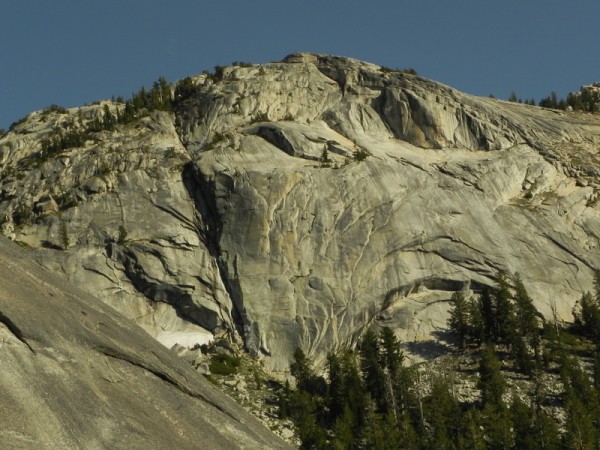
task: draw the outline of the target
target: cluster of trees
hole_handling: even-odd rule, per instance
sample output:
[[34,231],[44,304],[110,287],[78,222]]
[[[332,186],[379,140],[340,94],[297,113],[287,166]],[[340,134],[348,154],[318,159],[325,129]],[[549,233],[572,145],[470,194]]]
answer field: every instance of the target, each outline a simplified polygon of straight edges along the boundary
[[173,97],[170,85],[163,76],[153,83],[152,88],[148,91],[143,87],[131,96],[131,98],[125,101],[121,97],[116,100],[122,103],[125,103],[125,107],[122,112],[118,112],[117,122],[124,124],[129,123],[139,117],[139,113],[142,112],[157,110],[164,111],[171,111],[173,108]]
[[[584,111],[593,113],[597,111],[597,106],[600,102],[600,94],[596,91],[588,89],[583,89],[582,91],[575,93],[569,93],[566,98],[560,98],[556,92],[551,92],[548,96],[543,98],[538,102],[538,106],[553,109],[565,110],[569,107],[576,111]],[[534,98],[523,100],[517,97],[516,93],[513,91],[507,101],[522,103],[534,106],[536,105]]]
[[535,106],[536,104],[534,99],[532,98],[528,100],[529,99],[521,100],[523,99],[517,97],[517,94],[513,91],[512,90],[510,97],[509,95],[508,101],[518,103],[523,103],[528,105]]
[[400,350],[398,341],[391,329],[383,328],[379,334],[370,331],[366,333],[357,352],[346,350],[327,356],[327,377],[317,375],[312,368],[312,362],[301,349],[296,349],[290,369],[296,383],[296,389],[291,389],[288,385],[280,398],[280,414],[282,418],[290,417],[295,423],[303,448],[334,448],[339,449],[362,448],[401,448],[419,440],[419,431],[414,425],[425,409],[416,392],[415,371],[403,366],[403,355]]
[[531,373],[536,363],[540,361],[541,355],[541,331],[542,317],[535,307],[518,274],[510,278],[500,272],[497,276],[497,285],[492,288],[485,288],[481,295],[466,299],[461,292],[456,292],[452,297],[453,308],[448,323],[450,330],[457,336],[462,349],[468,344],[474,344],[480,346],[484,344],[493,344],[506,346],[514,358],[519,368],[526,373]]
[[395,68],[395,69],[385,66],[380,66],[381,71],[385,73],[389,73],[394,72],[411,75],[418,75],[418,72],[413,68],[407,68],[403,69]]
[[563,110],[570,106],[574,110],[592,112],[592,113],[596,112],[598,103],[600,103],[600,95],[592,90],[585,89],[578,93],[569,93],[566,99],[561,98],[559,99],[557,94],[553,92],[547,97],[543,98],[539,103],[539,106],[554,109],[559,109]]
[[574,322],[573,327],[575,331],[591,339],[598,348],[600,348],[600,272],[596,272],[594,279],[595,294],[589,292],[585,293],[575,305],[573,309]]
[[197,94],[200,90],[200,87],[194,83],[191,77],[186,77],[177,84],[175,88],[174,98],[174,102],[178,103]]
[[[114,108],[114,113],[106,103],[101,113],[85,125],[80,111],[77,120],[77,124],[73,123],[65,129],[58,128],[50,137],[42,140],[42,156],[50,156],[69,148],[82,146],[88,140],[93,139],[93,133],[106,130],[111,131],[115,129],[117,125],[130,123],[138,119],[141,115],[153,110],[172,111],[174,101],[170,86],[164,77],[160,77],[149,91],[143,87],[132,95],[128,101],[119,96],[115,101],[126,106]],[[67,111],[53,104],[47,111],[62,112]]]
[[[458,377],[469,375],[448,371],[442,372],[423,381],[417,367],[405,367],[400,344],[392,331],[384,327],[378,334],[368,331],[355,351],[345,350],[328,355],[324,375],[316,373],[309,358],[298,348],[294,354],[290,373],[295,378],[295,389],[287,385],[280,397],[280,416],[292,418],[304,449],[595,449],[600,448],[600,359],[598,351],[581,351],[582,342],[590,342],[573,333],[593,333],[600,317],[600,296],[585,295],[578,307],[579,321],[576,330],[566,330],[555,324],[545,324],[536,310],[519,277],[498,274],[498,284],[473,300],[455,294],[450,327],[470,354],[478,359],[477,376],[478,398],[460,401],[458,395]],[[511,392],[507,374],[528,373],[530,388],[517,394]],[[525,347],[530,365],[519,363],[520,347]],[[591,371],[572,355],[578,351],[593,367]],[[558,408],[564,410],[564,417],[559,419],[550,413]],[[552,393],[548,388],[548,378],[556,384]],[[546,357],[537,357],[544,350]]]
[[[503,273],[497,274],[497,285],[493,288],[486,289],[478,296],[467,300],[459,292],[453,295],[453,307],[448,323],[450,329],[456,336],[463,347],[467,345],[483,348],[480,366],[480,382],[483,405],[492,397],[500,419],[505,416],[507,430],[511,416],[513,420],[512,430],[515,441],[519,435],[519,424],[523,421],[540,421],[533,424],[533,429],[538,430],[537,439],[531,441],[532,448],[545,442],[554,442],[562,448],[575,449],[600,449],[600,272],[595,274],[595,293],[586,292],[573,308],[574,323],[567,327],[557,323],[547,323],[536,309],[517,273],[511,279]],[[510,359],[513,370],[519,370],[528,376],[534,387],[530,395],[530,406],[515,396],[510,410],[505,410],[498,394],[506,388],[499,370],[493,369],[494,376],[487,375],[487,379],[494,379],[491,392],[483,388],[483,380],[490,371],[483,368],[484,359],[496,365],[490,351],[497,347],[503,349]],[[560,424],[546,413],[545,407],[550,402],[541,383],[542,373],[559,373],[563,389],[561,394],[552,400],[563,408],[566,414],[566,420]],[[581,361],[592,366],[592,374],[582,368]],[[523,440],[530,432],[522,434]],[[524,448],[521,444],[514,448]]]

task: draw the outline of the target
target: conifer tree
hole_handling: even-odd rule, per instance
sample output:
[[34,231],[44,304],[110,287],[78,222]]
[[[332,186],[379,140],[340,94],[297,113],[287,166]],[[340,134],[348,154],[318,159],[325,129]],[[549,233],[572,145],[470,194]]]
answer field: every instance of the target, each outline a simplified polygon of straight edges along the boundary
[[350,411],[348,406],[345,406],[342,414],[337,416],[333,427],[333,436],[331,448],[338,450],[347,450],[357,448],[355,444],[357,444],[357,438],[354,433],[358,431],[355,425],[354,414]]
[[537,438],[538,448],[541,450],[559,450],[561,447],[561,442],[559,430],[556,421],[544,411],[540,409],[534,409],[534,428],[533,433]]
[[597,345],[600,344],[600,302],[597,296],[593,296],[590,292],[586,292],[576,304],[573,310],[574,324],[576,330],[594,340]]
[[467,316],[469,320],[469,325],[471,337],[474,342],[479,345],[485,342],[489,342],[488,336],[486,330],[486,325],[482,313],[483,306],[482,305],[482,296],[485,294],[481,294],[478,298],[471,298],[467,305]]
[[528,338],[529,340],[534,341],[537,339],[539,332],[539,314],[533,303],[533,301],[528,294],[519,274],[515,273],[513,277],[515,309],[516,327],[516,333]]
[[486,345],[481,352],[479,366],[480,380],[479,378],[478,386],[481,392],[481,397],[483,405],[490,404],[494,406],[499,406],[503,404],[502,397],[506,388],[506,383],[501,373],[501,364],[492,345]]
[[453,396],[450,391],[448,380],[442,377],[436,377],[432,383],[431,393],[426,400],[425,407],[425,411],[426,420],[430,427],[430,433],[428,448],[451,449],[456,448],[458,444],[461,424],[461,411],[457,401]]
[[558,428],[556,422],[538,406],[530,406],[523,402],[518,396],[514,396],[510,410],[512,418],[514,434],[514,448],[521,450],[558,450],[561,446]]
[[298,389],[314,395],[322,395],[324,392],[324,380],[320,377],[316,376],[312,367],[312,362],[298,346],[293,355],[293,361],[290,367],[290,374],[295,378]]
[[117,123],[117,121],[115,117],[110,110],[109,106],[105,103],[103,110],[104,112],[103,119],[102,123],[105,130],[113,130]]
[[462,449],[479,450],[487,450],[487,445],[480,424],[482,420],[481,415],[478,410],[474,408],[470,408],[464,413],[461,434],[459,437],[458,448]]
[[563,435],[563,446],[568,449],[589,450],[593,450],[598,448],[597,436],[598,430],[595,428],[593,419],[588,409],[583,402],[576,398],[568,396],[565,404],[566,416],[565,431]]
[[513,440],[514,442],[512,423],[509,410],[504,403],[497,405],[486,403],[482,411],[482,422],[486,438],[487,448],[491,450],[508,450],[513,448]]
[[383,375],[386,410],[392,413],[397,418],[400,412],[402,400],[407,400],[407,392],[403,392],[406,388],[406,384],[411,382],[406,378],[406,370],[402,367],[404,356],[400,349],[400,343],[393,331],[387,327],[383,327],[380,333],[381,346],[380,357],[380,365],[383,371]]
[[509,283],[505,273],[499,272],[497,275],[497,287],[493,290],[494,308],[495,312],[494,325],[495,327],[493,335],[495,343],[510,343],[510,337],[515,331],[515,325],[514,310],[512,302],[512,296]]
[[487,343],[495,342],[496,334],[496,314],[494,302],[490,288],[485,287],[479,298],[478,307],[482,322],[482,331],[483,341]]
[[352,429],[355,429],[363,423],[367,402],[367,398],[362,380],[358,371],[354,354],[349,351],[344,351],[339,356],[332,354],[328,354],[329,387],[328,404],[333,420],[340,418],[349,422]]
[[451,298],[452,309],[450,312],[450,317],[448,320],[448,325],[450,329],[458,338],[460,347],[464,348],[468,339],[472,333],[469,314],[469,305],[463,294],[459,292],[454,292]]
[[366,387],[377,408],[377,411],[384,413],[390,410],[385,397],[385,383],[384,372],[380,362],[380,349],[379,338],[373,331],[369,330],[363,337],[359,350],[360,354],[360,364]]
[[[388,427],[384,421],[384,417],[376,412],[376,406],[372,399],[369,399],[365,414],[365,423],[363,429],[362,427],[361,439],[364,443],[364,448],[371,449],[388,449],[398,448],[399,444],[399,441],[396,436],[390,435],[390,431],[394,430],[395,426]],[[389,445],[392,438],[395,442],[395,446],[391,446]]]
[[381,338],[381,364],[384,368],[388,369],[392,377],[396,376],[402,366],[404,356],[400,349],[400,343],[398,339],[391,328],[387,327],[383,327],[380,332]]
[[596,391],[596,395],[600,400],[600,349],[596,349],[595,354],[594,352],[593,374],[593,381],[594,387]]
[[518,368],[524,373],[528,375],[532,374],[534,368],[534,364],[531,356],[528,350],[526,342],[523,336],[515,332],[509,338],[511,354],[513,357]]
[[567,448],[593,449],[599,442],[598,428],[600,425],[600,406],[597,394],[587,374],[580,367],[577,361],[570,357],[565,357],[561,362],[560,372],[564,390],[566,417],[564,443]]

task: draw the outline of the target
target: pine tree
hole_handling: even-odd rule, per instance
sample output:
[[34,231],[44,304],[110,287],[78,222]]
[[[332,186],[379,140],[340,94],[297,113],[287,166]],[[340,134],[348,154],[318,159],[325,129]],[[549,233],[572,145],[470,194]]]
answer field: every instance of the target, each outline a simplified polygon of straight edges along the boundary
[[580,367],[577,361],[570,357],[565,357],[561,362],[560,372],[565,394],[565,408],[567,417],[565,427],[564,443],[567,448],[593,449],[599,442],[598,428],[600,424],[600,407],[599,400],[593,385],[588,376]]
[[497,405],[486,403],[482,411],[482,421],[487,443],[487,448],[491,450],[508,450],[512,448],[514,439],[513,434],[512,423],[509,410],[503,402]]
[[483,306],[482,303],[483,302],[482,298],[484,294],[480,294],[479,298],[471,298],[467,305],[467,315],[469,319],[469,327],[472,340],[479,345],[485,342],[489,342],[489,341],[486,329],[486,323],[482,315]]
[[327,447],[327,437],[324,425],[324,404],[322,396],[324,392],[324,380],[314,374],[311,361],[299,347],[293,354],[293,361],[290,367],[290,373],[295,378],[297,389],[286,395],[285,406],[295,425],[297,433],[302,443],[301,448],[310,449],[323,449]]
[[363,428],[366,420],[365,415],[368,408],[369,398],[365,391],[364,384],[359,373],[355,356],[352,352],[346,350],[337,355],[333,354],[328,354],[328,370],[329,374],[328,405],[329,415],[328,422],[332,423],[333,428],[334,442],[341,448],[353,448],[348,446],[348,442],[356,442],[363,433]]
[[312,366],[312,362],[298,346],[293,355],[293,361],[290,367],[290,373],[295,379],[298,390],[304,391],[313,395],[323,395],[325,391],[325,382],[322,378],[315,375]]
[[380,354],[380,367],[382,367],[383,375],[386,411],[391,412],[395,417],[399,417],[402,400],[406,400],[406,392],[402,394],[402,390],[406,388],[403,384],[412,382],[403,375],[407,371],[402,367],[404,356],[400,349],[400,343],[393,331],[387,327],[383,327],[380,332],[381,349]]
[[528,294],[519,274],[515,273],[513,277],[515,309],[516,323],[516,332],[521,335],[530,339],[531,340],[535,340],[539,333],[539,314],[533,303],[533,301]]
[[448,325],[450,329],[458,338],[460,347],[465,348],[467,340],[472,333],[469,317],[469,305],[463,294],[459,292],[454,292],[451,298],[451,303],[453,308],[450,312],[450,317],[448,320]]
[[293,411],[292,416],[296,429],[297,434],[301,441],[301,449],[323,449],[327,448],[327,435],[324,427],[317,420],[317,409],[319,405],[307,392],[301,391],[295,391],[291,397],[291,402],[293,406]]
[[158,80],[158,89],[160,93],[161,106],[160,109],[167,111],[172,111],[172,93],[171,88],[169,84],[165,78],[161,76]]
[[385,396],[385,381],[384,372],[380,362],[380,349],[379,338],[373,331],[369,330],[363,337],[362,341],[359,348],[360,356],[360,364],[366,387],[377,407],[377,411],[384,413],[389,412],[389,406]]
[[357,443],[357,439],[355,437],[355,433],[357,431],[355,424],[354,415],[346,405],[342,414],[336,417],[333,429],[333,436],[331,448],[338,450],[346,450],[356,448],[353,444]]
[[[390,435],[395,428],[395,426],[388,427],[381,415],[376,412],[376,404],[370,399],[367,404],[365,415],[365,423],[362,429],[361,439],[364,443],[364,448],[369,449],[388,449],[398,448],[399,443],[398,436],[394,436]],[[395,446],[389,446],[390,442],[393,438],[395,442]]]
[[69,246],[69,237],[66,222],[62,220],[60,222],[60,234],[61,242],[63,250],[67,250]]
[[573,310],[574,320],[574,325],[577,331],[578,331],[594,340],[598,344],[600,344],[600,302],[597,297],[593,296],[590,292],[586,292],[576,304]]
[[510,410],[512,418],[514,434],[514,448],[521,450],[558,450],[561,446],[558,428],[556,422],[546,413],[539,407],[527,405],[518,396],[514,396]]
[[117,123],[117,120],[110,110],[109,106],[105,103],[103,110],[104,112],[102,124],[104,130],[113,130]]
[[501,373],[501,364],[492,345],[487,345],[481,352],[479,366],[480,380],[479,378],[478,386],[481,392],[481,397],[483,405],[490,404],[496,407],[503,405],[502,397],[506,388],[506,383]]
[[512,417],[514,434],[514,448],[521,450],[538,450],[541,444],[537,441],[537,437],[534,433],[534,425],[533,421],[534,413],[532,408],[521,400],[518,396],[514,396],[510,409]]
[[487,446],[484,435],[481,429],[481,423],[482,421],[481,416],[478,410],[474,408],[470,408],[463,416],[461,435],[460,434],[457,448],[473,450],[486,450]]
[[511,335],[509,340],[510,344],[511,354],[513,357],[518,368],[524,373],[528,375],[532,374],[534,367],[534,363],[530,354],[528,350],[527,345],[524,338],[521,334],[515,333]]
[[128,100],[125,102],[125,106],[122,113],[121,114],[119,123],[126,124],[132,122],[135,118],[136,114],[136,110],[133,104],[132,100]]
[[445,449],[452,449],[457,447],[460,433],[461,415],[461,410],[456,400],[450,392],[449,383],[447,379],[442,377],[436,377],[432,383],[431,392],[425,403],[425,411],[426,421],[431,428],[429,440],[428,448]]
[[512,302],[512,296],[509,283],[505,273],[499,272],[497,275],[497,286],[493,292],[495,316],[495,329],[494,334],[495,342],[500,343],[510,343],[510,337],[515,331],[515,327],[514,308]]
[[595,354],[594,352],[593,374],[593,384],[596,391],[596,395],[599,399],[600,397],[600,349],[596,349]]
[[563,436],[563,446],[568,449],[589,450],[597,449],[597,435],[598,431],[594,426],[594,422],[589,410],[579,399],[572,397],[567,397],[565,408],[567,415],[565,426],[565,432]]
[[479,298],[478,307],[482,322],[482,333],[483,341],[487,343],[495,342],[496,334],[496,316],[495,305],[490,288],[485,287]]
[[342,367],[342,362],[340,356],[330,352],[327,356],[328,384],[328,407],[333,422],[334,421],[343,414],[346,404],[346,390],[345,379]]
[[182,80],[178,82],[175,88],[174,101],[177,104],[192,96],[200,90],[198,88],[190,77],[187,77]]
[[400,349],[400,343],[398,339],[391,328],[387,327],[382,327],[380,334],[382,344],[381,355],[381,366],[388,369],[393,379],[402,367],[404,356]]
[[534,436],[537,436],[538,448],[541,450],[559,450],[561,447],[561,441],[558,426],[555,420],[543,410],[539,409],[534,409],[534,431],[533,429]]

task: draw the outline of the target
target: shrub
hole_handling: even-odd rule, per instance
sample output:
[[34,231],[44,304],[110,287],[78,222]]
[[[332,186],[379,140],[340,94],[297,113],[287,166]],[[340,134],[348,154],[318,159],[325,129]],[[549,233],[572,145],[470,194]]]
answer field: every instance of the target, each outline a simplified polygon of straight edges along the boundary
[[65,250],[67,250],[69,246],[69,239],[67,227],[66,222],[62,221],[60,223],[60,235],[62,247]]
[[9,126],[9,131],[13,131],[15,127],[23,123],[27,120],[29,116],[27,115],[23,117],[22,117],[14,122]]
[[366,151],[362,149],[358,149],[360,150],[356,150],[353,154],[356,161],[362,161],[366,159],[369,155],[370,154]]
[[252,67],[253,65],[252,63],[241,61],[235,61],[231,63],[232,66],[247,67]]
[[118,236],[117,243],[121,245],[125,244],[127,237],[128,234],[124,226],[122,225],[120,225],[118,229]]
[[182,80],[178,82],[175,88],[175,94],[174,96],[175,102],[180,102],[195,95],[200,92],[201,88],[197,85],[194,82],[191,77],[187,77]]
[[42,115],[46,115],[53,112],[54,112],[62,114],[68,113],[67,112],[66,108],[56,104],[53,104],[43,110]]
[[253,123],[260,122],[268,122],[269,120],[268,114],[265,112],[259,112],[253,117],[251,122]]
[[21,205],[15,209],[12,214],[12,220],[16,225],[20,225],[26,223],[30,218],[32,214],[32,210],[31,207],[25,205]]
[[216,65],[214,68],[214,76],[217,80],[221,80],[223,79],[225,66]]
[[380,70],[384,73],[395,73],[393,72],[399,73],[412,75],[416,75],[418,74],[416,70],[412,68],[400,69],[393,69],[389,67],[385,66],[380,66]]
[[326,166],[328,167],[331,162],[331,160],[328,155],[328,152],[327,145],[326,145],[323,150],[321,156],[319,160],[322,166]]
[[221,375],[227,376],[236,374],[241,363],[241,359],[238,357],[230,355],[223,353],[218,353],[213,355],[209,364],[209,368],[212,374]]

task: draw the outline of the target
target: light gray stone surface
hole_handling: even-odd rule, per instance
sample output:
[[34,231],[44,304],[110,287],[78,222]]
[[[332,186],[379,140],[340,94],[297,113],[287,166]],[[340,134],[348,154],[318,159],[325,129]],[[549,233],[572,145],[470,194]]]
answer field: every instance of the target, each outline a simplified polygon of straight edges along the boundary
[[0,440],[2,448],[71,449],[188,449],[289,448],[248,413],[215,388],[182,359],[162,346],[141,329],[109,307],[90,295],[73,287],[65,278],[49,272],[31,260],[31,251],[26,252],[1,237],[0,242],[0,384]]
[[[242,339],[248,350],[262,357],[271,371],[285,370],[294,347],[300,345],[319,362],[335,347],[354,344],[363,330],[376,322],[393,326],[404,341],[427,340],[444,328],[451,292],[492,284],[495,271],[519,272],[541,312],[567,319],[576,299],[592,286],[592,272],[600,267],[599,246],[600,226],[597,198],[600,127],[598,116],[554,111],[463,94],[430,80],[351,59],[298,53],[277,64],[224,68],[222,80],[203,74],[193,78],[198,92],[178,105],[174,114],[155,113],[133,126],[99,136],[99,141],[67,152],[32,169],[17,171],[25,156],[35,150],[42,135],[66,116],[34,114],[0,141],[0,160],[3,164],[1,216],[5,215],[4,233],[31,246],[61,247],[66,223],[69,250],[48,249],[42,259],[47,266],[65,272],[73,280],[135,320],[163,342],[176,343],[179,330],[189,326],[185,342],[202,341],[221,331]],[[18,226],[12,218],[22,205],[33,210],[30,220]],[[127,242],[118,242],[119,225],[127,229]],[[361,162],[354,158],[356,151],[368,156]],[[64,197],[77,199],[65,207]],[[94,105],[84,111],[93,118]],[[329,161],[321,161],[325,148]]]

